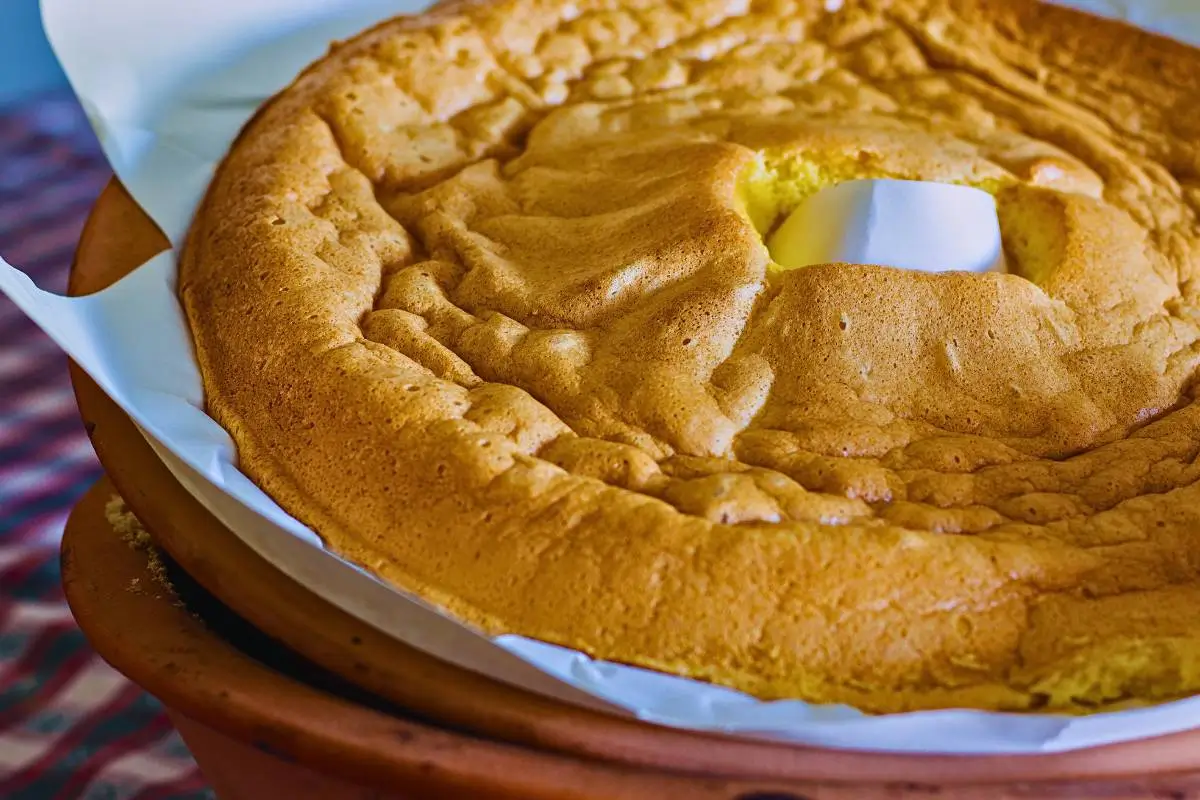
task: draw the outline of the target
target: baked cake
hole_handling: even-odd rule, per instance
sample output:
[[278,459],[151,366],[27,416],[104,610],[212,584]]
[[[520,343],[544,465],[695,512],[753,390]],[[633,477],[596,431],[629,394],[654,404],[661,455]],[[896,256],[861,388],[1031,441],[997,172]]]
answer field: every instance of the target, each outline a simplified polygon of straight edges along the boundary
[[[183,253],[180,283],[212,414],[235,438],[243,470],[339,553],[488,633],[519,633],[605,658],[735,687],[760,697],[846,703],[874,713],[941,707],[1076,711],[1174,698],[1200,690],[1200,336],[1200,53],[1121,24],[1026,0],[680,0],[505,0],[491,4],[456,3],[388,22],[333,50],[256,115],[218,172]],[[966,184],[995,195],[1009,271],[932,273],[841,263],[786,270],[773,263],[763,238],[806,197],[840,181],[874,176]]]

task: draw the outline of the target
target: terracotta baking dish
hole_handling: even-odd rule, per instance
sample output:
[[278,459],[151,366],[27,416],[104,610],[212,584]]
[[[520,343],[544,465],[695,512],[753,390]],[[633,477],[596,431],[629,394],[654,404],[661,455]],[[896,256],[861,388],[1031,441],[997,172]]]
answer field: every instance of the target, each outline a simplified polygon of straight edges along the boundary
[[[174,563],[222,607],[254,626],[239,634],[242,641],[274,640],[288,647],[276,670],[312,662],[355,699],[339,699],[238,653],[217,629],[208,629],[166,600],[125,591],[145,560],[101,535],[96,495],[81,505],[64,546],[65,577],[72,606],[100,653],[169,705],[194,752],[225,798],[261,796],[253,786],[231,783],[226,765],[255,759],[278,775],[267,783],[276,792],[287,775],[301,771],[409,791],[469,796],[644,797],[914,797],[942,791],[956,797],[1200,797],[1200,731],[1068,754],[1016,757],[960,757],[865,753],[742,741],[654,726],[553,702],[440,662],[381,634],[327,604],[262,561],[187,494],[155,456],[130,421],[81,371],[71,368],[81,412],[109,479]],[[74,295],[100,290],[164,247],[166,242],[119,184],[105,190],[84,231],[70,287]],[[427,727],[404,718],[431,720]]]

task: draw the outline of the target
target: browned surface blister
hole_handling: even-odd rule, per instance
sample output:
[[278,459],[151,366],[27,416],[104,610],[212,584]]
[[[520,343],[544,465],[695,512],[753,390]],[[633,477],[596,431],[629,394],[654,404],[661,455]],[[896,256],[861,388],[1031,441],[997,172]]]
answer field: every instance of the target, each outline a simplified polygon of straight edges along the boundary
[[[871,712],[948,706],[1081,711],[1117,702],[1161,700],[1200,690],[1200,411],[1191,383],[1200,363],[1197,209],[1200,199],[1200,54],[1128,28],[1021,0],[851,2],[834,12],[815,2],[505,2],[455,5],[386,24],[336,49],[258,115],[218,174],[183,256],[181,284],[213,415],[235,436],[244,470],[339,552],[490,632],[517,632],[612,659],[730,685],[763,696],[852,703]],[[762,235],[807,193],[852,177],[895,177],[967,183],[995,193],[1009,264],[1008,274],[921,273],[839,263],[786,271],[772,265]]]

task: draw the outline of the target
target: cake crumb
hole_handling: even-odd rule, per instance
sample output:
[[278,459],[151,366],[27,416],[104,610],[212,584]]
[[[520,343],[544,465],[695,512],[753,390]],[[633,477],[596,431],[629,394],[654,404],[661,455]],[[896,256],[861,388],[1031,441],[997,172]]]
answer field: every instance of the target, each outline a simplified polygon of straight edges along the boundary
[[[105,516],[113,530],[130,547],[147,555],[147,570],[156,582],[173,593],[173,589],[167,575],[166,568],[149,533],[129,508],[122,497],[114,494],[105,505]],[[130,582],[129,591],[140,591],[140,579],[136,578]]]

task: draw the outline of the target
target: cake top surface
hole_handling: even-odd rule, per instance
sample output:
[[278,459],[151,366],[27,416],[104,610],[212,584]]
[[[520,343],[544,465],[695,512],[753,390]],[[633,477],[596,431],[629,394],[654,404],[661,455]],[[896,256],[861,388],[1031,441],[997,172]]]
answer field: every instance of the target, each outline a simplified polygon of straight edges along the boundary
[[[334,50],[259,114],[220,170],[184,253],[181,284],[212,412],[235,436],[245,470],[335,548],[483,628],[524,633],[611,657],[725,683],[760,694],[851,702],[878,711],[961,703],[1003,708],[1070,707],[1200,689],[1200,616],[1200,409],[1192,401],[1200,350],[1197,210],[1200,196],[1200,58],[1188,47],[1035,2],[968,0],[822,3],[509,1],[441,6],[421,17],[391,21]],[[845,263],[781,269],[763,241],[804,198],[829,185],[866,176],[962,183],[994,194],[1009,266],[1006,274],[928,273]]]

